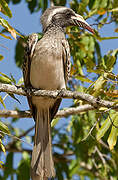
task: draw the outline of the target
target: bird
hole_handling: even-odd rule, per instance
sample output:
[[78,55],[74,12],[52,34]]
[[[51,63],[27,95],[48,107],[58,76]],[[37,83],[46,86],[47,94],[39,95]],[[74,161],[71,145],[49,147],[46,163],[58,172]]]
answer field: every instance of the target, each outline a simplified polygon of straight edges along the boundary
[[[71,62],[70,57],[70,51],[69,44],[65,36],[65,28],[69,26],[74,26],[81,27],[87,30],[94,34],[94,31],[90,25],[85,21],[83,17],[76,13],[72,9],[62,6],[52,6],[54,7],[47,8],[41,17],[41,22],[43,31],[43,35],[41,39],[38,38],[38,34],[34,33],[30,35],[28,39],[24,57],[23,69],[24,85],[25,89],[29,89],[52,90],[60,90],[66,89],[67,82],[69,77],[70,71]],[[34,145],[32,154],[31,167],[31,176],[32,180],[47,180],[48,178],[55,177],[55,171],[52,153],[51,132],[51,122],[58,110],[61,102],[62,98],[58,98],[54,99],[46,97],[31,96],[27,96],[28,102],[32,112],[35,123],[35,128]]]

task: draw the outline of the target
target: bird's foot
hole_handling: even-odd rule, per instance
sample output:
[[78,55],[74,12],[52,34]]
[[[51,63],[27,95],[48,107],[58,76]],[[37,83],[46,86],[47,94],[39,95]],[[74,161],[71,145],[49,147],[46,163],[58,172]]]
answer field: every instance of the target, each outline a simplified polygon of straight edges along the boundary
[[26,87],[28,88],[24,87],[23,86],[23,90],[26,92],[27,96],[31,96],[34,91],[35,90],[31,88],[33,87]]
[[57,97],[59,97],[59,98],[64,96],[64,93],[66,89],[65,88],[61,88],[63,89],[59,90]]
[[21,85],[16,85],[15,83],[15,87],[18,89],[23,88],[23,86]]

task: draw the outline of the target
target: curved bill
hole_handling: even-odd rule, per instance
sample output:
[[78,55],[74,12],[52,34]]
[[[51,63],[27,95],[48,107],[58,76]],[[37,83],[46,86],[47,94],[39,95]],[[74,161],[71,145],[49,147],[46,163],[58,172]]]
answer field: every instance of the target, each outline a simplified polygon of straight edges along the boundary
[[71,19],[73,19],[76,25],[83,28],[88,30],[89,31],[94,34],[95,33],[91,26],[85,21],[83,17],[77,14],[74,15],[76,16],[72,16]]

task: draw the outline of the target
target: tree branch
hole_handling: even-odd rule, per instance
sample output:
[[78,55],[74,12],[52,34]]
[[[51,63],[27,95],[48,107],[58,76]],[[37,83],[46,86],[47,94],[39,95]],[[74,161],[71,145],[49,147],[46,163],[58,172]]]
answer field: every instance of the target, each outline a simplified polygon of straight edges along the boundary
[[[88,104],[84,104],[86,105],[83,105],[76,107],[69,108],[61,110],[58,111],[55,117],[56,118],[67,117],[71,115],[78,114],[82,112],[86,112],[86,111],[95,109],[94,107]],[[15,118],[31,118],[32,116],[32,114],[30,110],[24,111],[13,110],[9,110],[3,109],[5,110],[0,110],[0,117],[4,117],[6,118],[10,117]]]
[[17,87],[14,85],[4,84],[0,83],[0,90],[1,92],[5,92],[13,94],[21,95],[25,96],[27,95],[32,96],[36,96],[47,97],[57,99],[55,98],[60,98],[79,99],[87,102],[96,108],[103,107],[105,107],[114,109],[118,109],[118,105],[114,105],[114,102],[108,101],[103,100],[99,98],[95,98],[94,96],[87,94],[75,91],[74,92],[66,90],[63,90],[59,91],[61,90],[51,91],[45,90],[41,90],[31,89],[33,90],[29,93],[31,94],[26,94],[26,93],[23,89],[22,87]]
[[[58,112],[56,116],[55,117],[55,118],[59,117],[57,118],[62,117],[66,117],[70,115],[77,114],[81,112],[84,112],[91,109],[94,109],[94,107],[88,104],[80,106],[79,107],[71,108],[60,110]],[[9,117],[18,118],[25,118],[23,117],[31,118],[32,116],[31,112],[29,111],[18,111],[8,110],[4,109],[6,110],[0,110],[0,117],[5,117],[5,118]],[[13,144],[16,140],[20,140],[21,142],[28,143],[24,141],[21,138],[25,136],[31,131],[34,129],[34,126],[28,129],[28,130],[24,132],[19,136],[17,137],[10,134],[4,133],[6,132],[0,131],[0,132],[13,138],[15,140],[11,142],[7,145],[9,146],[13,145]],[[30,145],[29,142],[28,145]]]

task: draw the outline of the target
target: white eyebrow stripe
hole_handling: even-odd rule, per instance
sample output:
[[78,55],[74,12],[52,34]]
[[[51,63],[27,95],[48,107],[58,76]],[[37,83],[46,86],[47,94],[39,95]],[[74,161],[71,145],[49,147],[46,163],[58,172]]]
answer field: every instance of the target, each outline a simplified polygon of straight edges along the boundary
[[66,7],[60,7],[62,8],[57,8],[52,11],[53,12],[49,14],[51,15],[48,16],[47,22],[51,22],[52,17],[55,15],[55,14],[67,9]]

